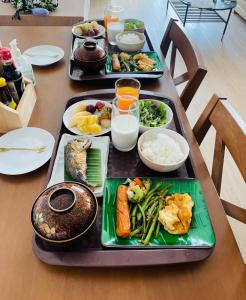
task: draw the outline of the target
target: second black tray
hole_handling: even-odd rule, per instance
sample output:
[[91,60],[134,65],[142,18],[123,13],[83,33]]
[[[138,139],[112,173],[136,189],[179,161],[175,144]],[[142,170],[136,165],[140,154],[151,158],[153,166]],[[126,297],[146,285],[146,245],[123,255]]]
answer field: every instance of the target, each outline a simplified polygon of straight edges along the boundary
[[[127,77],[127,78],[148,79],[154,79],[159,78],[163,75],[164,71],[161,73],[143,73],[145,72],[139,73],[122,73],[124,72],[106,73],[105,68],[94,74],[87,74],[82,71],[79,67],[77,67],[73,59],[73,50],[76,37],[72,34],[71,47],[70,59],[69,70],[69,77],[73,80],[79,82],[89,81],[102,80],[112,80]],[[148,33],[146,29],[144,33],[145,35],[146,41],[144,46],[141,52],[155,51]],[[105,41],[105,48],[108,53],[112,53],[119,52],[118,46],[111,46],[107,41],[106,36],[102,37]],[[103,25],[103,20],[97,20],[98,24]],[[165,69],[165,65],[163,62],[164,67]]]

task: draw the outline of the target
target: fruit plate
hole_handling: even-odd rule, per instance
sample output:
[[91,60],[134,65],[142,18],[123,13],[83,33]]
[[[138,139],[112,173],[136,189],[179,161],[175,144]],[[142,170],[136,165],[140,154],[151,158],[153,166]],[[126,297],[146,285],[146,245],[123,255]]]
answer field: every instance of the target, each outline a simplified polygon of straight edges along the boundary
[[[93,184],[95,182],[100,184],[100,186],[96,187],[94,192],[95,196],[100,197],[103,193],[103,185],[106,178],[107,172],[107,167],[109,148],[109,142],[110,140],[108,136],[103,137],[91,137],[92,145],[88,152],[87,159],[88,168],[87,169],[87,176],[89,183]],[[57,152],[50,180],[47,187],[51,186],[58,183],[66,181],[76,181],[69,176],[65,169],[64,160],[64,149],[68,142],[72,140],[82,136],[76,136],[67,134],[63,134],[60,141]]]
[[158,55],[155,51],[149,51],[147,52],[141,52],[139,53],[145,54],[151,59],[155,61],[156,62],[155,66],[153,70],[149,72],[144,71],[140,71],[122,72],[117,72],[113,71],[112,66],[112,57],[113,53],[109,53],[108,56],[106,64],[106,73],[109,74],[116,74],[114,73],[123,74],[149,74],[163,74],[164,70],[164,66],[160,59]]
[[[88,137],[95,136],[100,136],[105,134],[111,131],[111,128],[102,128],[100,133],[96,134],[87,135],[85,134],[76,127],[71,127],[69,126],[70,122],[71,121],[74,114],[74,109],[81,104],[92,105],[94,105],[95,106],[97,102],[99,102],[99,100],[88,99],[81,101],[74,104],[68,107],[64,113],[63,118],[63,122],[66,128],[72,133],[79,135],[88,136]],[[106,106],[111,108],[113,106],[108,102],[100,101],[101,102],[105,104],[105,106]],[[98,114],[98,112],[95,112],[94,115]]]
[[88,22],[86,20],[85,22],[81,22],[74,25],[73,25],[72,29],[72,33],[75,37],[83,39],[91,38],[92,39],[96,39],[101,37],[104,36],[105,32],[105,27],[99,24],[99,29],[100,27],[99,33],[96,35],[91,36],[87,35],[80,35],[76,34],[75,29],[77,27],[83,24]]
[[168,194],[181,193],[188,193],[194,202],[193,213],[191,225],[188,233],[181,235],[173,235],[164,230],[162,225],[159,235],[151,239],[149,245],[145,246],[140,242],[138,237],[135,237],[124,239],[117,237],[115,230],[116,222],[116,197],[117,187],[121,184],[125,182],[126,178],[110,178],[105,181],[102,214],[102,223],[101,242],[104,247],[119,248],[210,248],[214,246],[215,242],[215,237],[205,202],[200,183],[197,179],[169,179],[157,178],[151,178],[153,184],[159,181],[164,181],[164,185],[171,184]]

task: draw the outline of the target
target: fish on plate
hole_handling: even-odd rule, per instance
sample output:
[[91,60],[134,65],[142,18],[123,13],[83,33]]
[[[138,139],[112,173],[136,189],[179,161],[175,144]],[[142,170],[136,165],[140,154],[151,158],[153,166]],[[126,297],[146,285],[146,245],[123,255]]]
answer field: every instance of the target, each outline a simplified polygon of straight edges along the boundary
[[87,181],[86,173],[87,167],[87,150],[91,147],[92,143],[91,139],[85,138],[77,138],[67,143],[67,144],[65,148],[65,166],[66,170],[74,180],[84,183],[88,184]]

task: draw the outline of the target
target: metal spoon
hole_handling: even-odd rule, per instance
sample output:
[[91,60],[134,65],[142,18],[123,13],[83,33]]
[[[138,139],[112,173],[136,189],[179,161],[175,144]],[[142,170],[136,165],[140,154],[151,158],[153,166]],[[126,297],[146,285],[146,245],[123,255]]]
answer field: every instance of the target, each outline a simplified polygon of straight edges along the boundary
[[39,146],[41,147],[31,148],[24,148],[10,147],[12,148],[4,147],[0,147],[0,152],[6,152],[12,150],[20,150],[29,151],[33,151],[37,153],[41,153],[45,151],[46,150],[46,146]]
[[55,58],[59,56],[59,54],[50,54],[46,53],[48,54],[42,53],[31,53],[25,52],[24,54],[31,57],[39,57],[37,56],[42,57],[46,57]]

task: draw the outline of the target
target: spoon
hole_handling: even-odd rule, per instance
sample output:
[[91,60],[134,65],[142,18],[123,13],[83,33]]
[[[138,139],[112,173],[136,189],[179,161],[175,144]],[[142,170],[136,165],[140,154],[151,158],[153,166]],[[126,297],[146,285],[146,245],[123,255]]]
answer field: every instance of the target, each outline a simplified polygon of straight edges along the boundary
[[20,150],[29,151],[33,151],[37,153],[41,153],[45,151],[46,150],[46,146],[39,146],[41,147],[31,148],[24,148],[10,147],[12,148],[8,147],[0,147],[0,152],[6,152],[12,150]]
[[59,54],[50,54],[46,53],[48,54],[42,53],[33,53],[25,52],[24,54],[31,57],[39,57],[37,56],[42,57],[46,57],[55,58],[59,56]]

